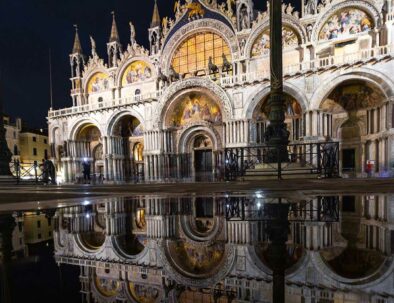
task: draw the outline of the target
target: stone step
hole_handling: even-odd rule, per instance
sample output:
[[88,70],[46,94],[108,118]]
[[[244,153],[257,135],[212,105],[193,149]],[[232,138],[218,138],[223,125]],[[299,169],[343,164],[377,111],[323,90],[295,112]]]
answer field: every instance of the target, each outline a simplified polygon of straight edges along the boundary
[[[238,178],[239,181],[257,181],[272,180],[276,180],[278,179],[277,175],[248,175],[250,176],[246,176]],[[282,174],[282,179],[286,180],[297,179],[317,179],[319,176],[319,174],[300,174],[294,175]]]

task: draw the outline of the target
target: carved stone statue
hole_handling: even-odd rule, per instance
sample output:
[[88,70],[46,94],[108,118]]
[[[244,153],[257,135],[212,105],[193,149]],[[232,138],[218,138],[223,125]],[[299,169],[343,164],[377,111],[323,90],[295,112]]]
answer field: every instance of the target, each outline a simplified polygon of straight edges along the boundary
[[132,22],[131,21],[129,22],[130,28],[130,39],[131,45],[134,45],[136,42],[136,35],[135,28]]
[[312,33],[313,29],[313,25],[312,24],[308,24],[306,29],[307,31],[308,40],[311,41]]
[[306,1],[305,10],[305,15],[312,15],[316,13],[317,7],[317,0],[308,0]]
[[97,56],[96,47],[96,43],[93,37],[91,36],[90,35],[91,49],[92,55],[93,57]]
[[246,6],[243,6],[240,11],[240,30],[244,30],[249,28],[249,15],[248,10]]

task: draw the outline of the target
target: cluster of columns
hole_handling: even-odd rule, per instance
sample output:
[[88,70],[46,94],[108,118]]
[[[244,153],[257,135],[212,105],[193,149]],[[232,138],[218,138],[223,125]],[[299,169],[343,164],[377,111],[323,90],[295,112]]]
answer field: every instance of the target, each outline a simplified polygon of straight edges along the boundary
[[303,121],[302,126],[303,124],[303,135],[306,137],[322,137],[326,136],[333,137],[333,117],[331,113],[328,113],[321,110],[315,110],[313,111],[306,111],[304,114]]
[[228,147],[229,146],[246,145],[249,143],[250,139],[250,134],[251,122],[248,120],[234,120],[232,121],[226,122],[224,128],[224,135],[225,141]]

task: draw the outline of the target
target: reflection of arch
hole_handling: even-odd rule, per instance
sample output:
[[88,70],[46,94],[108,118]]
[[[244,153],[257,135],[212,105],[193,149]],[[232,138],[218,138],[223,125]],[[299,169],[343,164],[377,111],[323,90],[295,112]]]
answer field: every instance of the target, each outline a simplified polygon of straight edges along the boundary
[[[269,84],[266,84],[259,87],[255,90],[256,94],[251,94],[251,96],[247,102],[245,103],[250,105],[245,107],[243,115],[248,119],[253,119],[253,114],[260,103],[263,100],[270,94],[270,90],[271,88]],[[297,100],[303,111],[307,110],[308,99],[305,94],[301,92],[298,87],[295,86],[290,83],[285,83],[284,88],[284,92],[292,97]]]
[[330,83],[330,85],[322,85],[317,88],[313,95],[311,99],[310,106],[311,110],[316,110],[320,108],[321,103],[325,101],[334,89],[341,84],[347,81],[363,80],[364,81],[371,84],[380,90],[385,96],[387,98],[394,95],[394,82],[379,72],[378,72],[363,68],[353,71],[353,72],[340,75],[336,74],[325,80],[325,83]]
[[223,121],[230,120],[233,115],[233,108],[232,103],[229,97],[225,91],[220,87],[211,81],[203,78],[190,78],[183,81],[179,81],[172,84],[165,92],[161,97],[158,105],[156,108],[156,117],[159,117],[160,120],[155,123],[163,123],[167,114],[168,109],[173,101],[185,93],[184,90],[194,91],[192,90],[202,91],[211,96],[214,100],[218,102],[222,111]]
[[[331,18],[333,14],[343,9],[349,8],[353,8],[355,4],[344,1],[333,6],[327,11],[323,14],[321,14],[320,18],[316,21],[312,35],[311,41],[318,41],[318,36],[326,22]],[[374,5],[366,1],[361,0],[357,2],[357,8],[362,10],[366,12],[373,20],[375,27],[380,25],[381,21],[381,15]]]

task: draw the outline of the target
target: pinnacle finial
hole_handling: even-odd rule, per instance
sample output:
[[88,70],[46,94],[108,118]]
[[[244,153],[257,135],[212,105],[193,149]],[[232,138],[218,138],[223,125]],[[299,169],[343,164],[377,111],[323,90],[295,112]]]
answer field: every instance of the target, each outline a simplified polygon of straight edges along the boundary
[[159,26],[160,26],[161,21],[158,7],[157,2],[157,0],[155,0],[155,2],[153,14],[151,25],[151,29],[152,28]]
[[113,17],[113,20],[112,25],[110,38],[109,42],[120,42],[117,26],[116,22],[115,13],[113,10],[111,13]]
[[75,24],[74,26],[75,30],[75,36],[73,48],[73,54],[79,53],[77,54],[82,54],[82,48],[79,36],[78,27],[79,26]]

